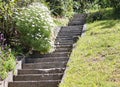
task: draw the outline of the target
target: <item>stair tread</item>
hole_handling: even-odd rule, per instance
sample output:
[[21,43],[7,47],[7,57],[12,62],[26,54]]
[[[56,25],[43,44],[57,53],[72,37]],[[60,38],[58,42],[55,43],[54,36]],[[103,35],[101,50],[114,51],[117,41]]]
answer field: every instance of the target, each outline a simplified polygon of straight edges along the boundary
[[33,83],[36,82],[34,83],[39,82],[57,82],[62,80],[41,80],[39,81],[19,81],[9,82],[12,83],[19,83],[24,82],[22,83],[31,82]]
[[24,76],[49,76],[53,75],[51,76],[58,75],[63,75],[63,73],[52,73],[48,74],[25,74],[27,75],[23,74],[15,76],[13,77]]
[[58,69],[60,70],[61,69],[66,69],[64,68],[50,68],[48,69],[18,69],[21,70],[31,70],[42,71],[46,71]]
[[62,63],[66,63],[68,61],[65,61],[61,62],[45,62],[41,63],[43,62],[37,63],[28,63],[22,65],[28,65],[41,64],[51,64]]

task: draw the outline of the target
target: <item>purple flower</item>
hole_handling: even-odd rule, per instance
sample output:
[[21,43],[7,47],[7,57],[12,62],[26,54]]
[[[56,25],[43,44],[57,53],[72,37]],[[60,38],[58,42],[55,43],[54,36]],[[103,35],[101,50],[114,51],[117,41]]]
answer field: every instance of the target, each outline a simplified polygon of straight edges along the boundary
[[0,36],[0,43],[3,43],[4,41],[4,34],[1,33]]

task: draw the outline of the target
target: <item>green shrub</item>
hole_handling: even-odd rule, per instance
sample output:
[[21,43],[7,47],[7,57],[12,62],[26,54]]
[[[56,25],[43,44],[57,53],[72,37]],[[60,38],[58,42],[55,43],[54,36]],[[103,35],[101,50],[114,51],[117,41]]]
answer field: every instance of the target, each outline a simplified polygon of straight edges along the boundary
[[55,25],[51,16],[50,17],[50,12],[47,7],[46,8],[43,4],[39,3],[34,3],[30,5],[26,8],[22,8],[20,12],[18,13],[16,13],[16,17],[15,18],[17,27],[20,34],[20,40],[23,46],[24,46],[29,49],[33,49],[34,50],[42,52],[40,53],[45,53],[49,51],[50,51],[51,47],[52,49],[54,45],[54,29]]
[[14,70],[16,65],[16,62],[15,57],[10,50],[6,49],[8,50],[2,50],[0,47],[0,78],[5,79],[7,76],[9,71]]
[[89,15],[87,19],[89,19],[86,21],[90,22],[93,22],[99,20],[100,20],[104,17],[103,16],[102,12],[96,12],[89,14]]
[[73,0],[46,0],[46,1],[48,4],[50,8],[50,9],[55,16],[64,16],[71,17],[71,16],[73,13]]
[[15,38],[16,34],[15,36],[15,31],[13,18],[14,10],[16,10],[15,6],[16,2],[16,0],[0,0],[0,32],[2,32],[3,33],[5,38],[6,38],[6,43],[4,44],[9,44],[9,45],[13,44],[11,43],[13,38]]
[[73,7],[75,12],[80,13],[82,13],[88,11],[88,8],[89,10],[92,6],[93,2],[92,0],[73,0],[74,2]]

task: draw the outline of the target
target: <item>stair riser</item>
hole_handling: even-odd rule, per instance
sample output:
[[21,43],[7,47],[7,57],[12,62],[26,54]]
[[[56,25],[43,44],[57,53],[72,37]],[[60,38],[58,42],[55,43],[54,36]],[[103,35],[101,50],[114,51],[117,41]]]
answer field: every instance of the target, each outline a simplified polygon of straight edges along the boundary
[[[55,50],[60,50],[64,49],[67,50],[71,50],[73,48],[73,44],[69,44],[68,46],[64,46],[67,44],[56,44]],[[63,50],[63,52],[64,52],[64,51]]]
[[34,56],[31,55],[30,57],[33,58],[37,58],[50,57],[69,57],[70,53],[71,52],[67,52],[65,53],[59,53],[47,54],[41,55],[43,54],[34,54]]
[[61,45],[57,44],[56,45],[57,50],[59,48],[63,48],[61,49],[65,48],[69,49],[70,48],[71,50],[72,46],[70,43],[70,45],[66,44]]
[[70,31],[65,31],[63,32],[65,33],[61,32],[57,35],[64,34],[70,34],[77,33],[81,33],[82,29],[78,30]]
[[[81,19],[84,18],[84,21],[87,16],[87,14],[76,14],[72,17],[75,19],[76,18],[81,18]],[[81,21],[82,20],[80,20],[80,21]]]
[[35,81],[48,80],[61,80],[61,79],[63,75],[41,75],[33,76],[29,76],[23,75],[25,76],[14,76],[13,80],[16,81]]
[[59,42],[55,42],[55,46],[56,44],[63,45],[65,44],[66,45],[72,45],[74,43],[72,42],[61,42],[57,41]]
[[23,69],[43,69],[56,68],[65,68],[66,67],[66,63],[49,63],[47,64],[28,64],[24,65],[26,64],[23,65]]
[[73,40],[56,40],[55,43],[57,42],[62,43],[73,43]]
[[72,39],[72,37],[70,36],[57,36],[56,39],[58,38],[59,39],[65,39],[63,38],[68,39]]
[[58,84],[61,82],[59,81],[55,82],[10,82],[8,87],[58,87]]
[[[57,42],[59,43],[55,43],[55,45],[61,45],[59,46],[63,45],[73,45],[73,43],[61,43]],[[65,46],[63,47],[67,48]]]
[[56,40],[64,40],[62,41],[67,40],[72,40],[70,41],[74,40],[70,37],[71,38],[67,37],[57,37]]
[[69,29],[60,31],[59,33],[72,33],[70,34],[78,32],[81,33],[82,28],[77,28],[79,29],[71,30]]
[[70,42],[68,43],[73,42],[73,39],[69,40],[61,39],[57,39],[55,42],[67,43]]
[[64,49],[66,48],[59,48],[54,51],[56,52],[71,52],[73,50],[70,48],[66,49],[68,48]]
[[44,58],[40,59],[41,58],[37,59],[28,59],[27,58],[26,63],[33,63],[46,62],[57,62],[62,61],[60,62],[64,61],[68,61],[68,58],[50,58],[52,59],[48,58]]
[[81,33],[77,32],[75,33],[60,33],[59,36],[72,36],[77,35],[81,35]]
[[71,31],[78,30],[82,29],[83,25],[79,25],[77,26],[66,26],[62,27],[60,31],[65,31],[63,30],[68,31],[70,30]]
[[75,21],[80,21],[82,19],[83,20],[85,18],[73,18],[75,19],[71,19],[70,22]]
[[49,70],[18,70],[18,75],[33,74],[45,74],[58,73],[64,73],[65,68],[61,69],[55,69],[51,70],[53,69]]
[[73,21],[69,23],[68,26],[72,26],[75,25],[73,26],[78,25],[82,25],[86,22],[82,21],[83,22],[77,21]]
[[41,55],[41,57],[67,57],[71,54],[69,53],[63,53],[59,54],[50,54],[46,55],[48,54],[44,55]]

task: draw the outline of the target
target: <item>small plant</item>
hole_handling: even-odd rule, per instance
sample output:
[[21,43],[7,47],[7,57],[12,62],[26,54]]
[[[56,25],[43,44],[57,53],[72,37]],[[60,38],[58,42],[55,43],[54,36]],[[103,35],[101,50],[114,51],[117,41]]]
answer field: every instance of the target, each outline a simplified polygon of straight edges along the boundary
[[28,49],[32,49],[38,51],[42,52],[40,53],[45,53],[50,51],[54,46],[54,29],[55,25],[51,16],[50,17],[50,12],[47,7],[46,8],[43,4],[39,3],[34,3],[30,5],[26,8],[22,8],[20,12],[18,13],[16,13],[16,15],[15,19],[16,23],[20,36],[20,40],[23,46],[24,46]]
[[4,50],[3,51],[1,47],[0,49],[0,78],[5,79],[7,76],[9,71],[14,70],[16,65],[15,57],[14,56],[10,50],[11,49]]
[[0,78],[5,79],[7,76],[9,71],[13,70],[14,69],[16,64],[15,58],[16,57],[12,54],[11,49],[9,49],[5,43],[5,39],[6,40],[3,33],[0,33]]

